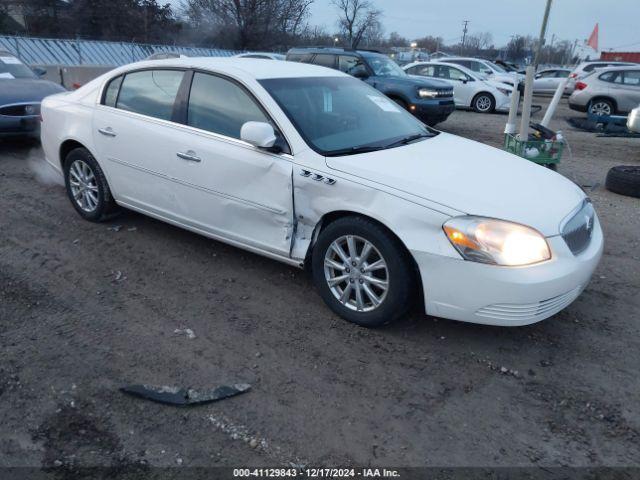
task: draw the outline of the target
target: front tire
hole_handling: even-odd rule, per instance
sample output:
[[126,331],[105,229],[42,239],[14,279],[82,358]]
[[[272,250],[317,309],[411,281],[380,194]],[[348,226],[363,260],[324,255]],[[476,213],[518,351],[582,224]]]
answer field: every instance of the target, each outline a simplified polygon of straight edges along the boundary
[[331,223],[321,232],[312,254],[312,273],[315,285],[326,304],[339,316],[349,321],[365,327],[377,327],[397,320],[405,315],[411,307],[413,281],[415,277],[410,256],[400,241],[382,226],[364,217],[352,216],[339,219]]
[[492,113],[495,109],[495,99],[491,94],[484,92],[478,94],[473,98],[471,107],[472,106],[473,110],[479,113]]
[[96,160],[86,148],[76,148],[66,156],[64,164],[64,175],[67,194],[73,206],[80,215],[86,220],[94,222],[100,222],[109,218],[116,212],[117,206],[111,194],[105,175]]

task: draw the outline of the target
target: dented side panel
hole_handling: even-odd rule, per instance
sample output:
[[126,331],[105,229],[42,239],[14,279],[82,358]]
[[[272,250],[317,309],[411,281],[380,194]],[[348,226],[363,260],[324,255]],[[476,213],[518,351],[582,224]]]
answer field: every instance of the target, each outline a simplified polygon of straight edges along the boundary
[[[442,224],[451,216],[459,213],[445,208],[438,210],[393,192],[385,191],[378,187],[327,168],[322,168],[317,160],[312,162],[308,161],[302,165],[294,163],[293,170],[294,204],[295,208],[295,231],[291,254],[292,258],[303,262],[317,235],[323,218],[331,212],[351,212],[367,216],[380,222],[397,235],[410,252],[416,251],[433,253],[458,258],[459,256],[451,246],[442,232]],[[319,168],[310,167],[315,163]]]

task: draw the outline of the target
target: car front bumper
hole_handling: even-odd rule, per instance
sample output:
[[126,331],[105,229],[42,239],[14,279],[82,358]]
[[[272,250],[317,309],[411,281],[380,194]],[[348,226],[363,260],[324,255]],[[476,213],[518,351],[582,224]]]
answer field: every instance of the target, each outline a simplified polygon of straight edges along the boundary
[[8,116],[0,115],[0,137],[31,136],[39,136],[40,125],[38,116],[24,116],[20,117],[16,116]]
[[603,247],[603,236],[599,221],[596,220],[590,243],[586,250],[576,256],[570,250],[560,235],[547,238],[552,254],[552,259],[535,265],[519,267],[503,267],[479,263],[423,252],[412,251],[422,277],[426,313],[433,316],[481,324],[505,326],[521,326],[541,321],[557,313],[576,299],[587,285],[602,255]]
[[452,98],[445,100],[437,100],[417,101],[412,103],[409,107],[411,113],[423,122],[430,124],[445,121],[455,109],[455,104]]

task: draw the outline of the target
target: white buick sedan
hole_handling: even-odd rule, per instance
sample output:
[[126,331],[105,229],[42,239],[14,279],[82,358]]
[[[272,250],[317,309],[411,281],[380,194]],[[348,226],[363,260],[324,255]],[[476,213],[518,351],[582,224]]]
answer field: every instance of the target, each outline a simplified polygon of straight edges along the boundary
[[545,319],[569,305],[585,288],[603,250],[603,234],[592,204],[580,188],[557,173],[497,149],[428,128],[368,84],[334,70],[306,64],[250,59],[184,58],[137,63],[111,71],[75,91],[49,97],[42,104],[42,143],[48,162],[64,175],[68,195],[75,210],[88,221],[103,221],[119,207],[131,209],[227,243],[296,266],[310,269],[319,293],[330,308],[341,317],[364,326],[379,326],[405,315],[415,298],[422,299],[427,314],[456,320],[497,325],[525,325]]

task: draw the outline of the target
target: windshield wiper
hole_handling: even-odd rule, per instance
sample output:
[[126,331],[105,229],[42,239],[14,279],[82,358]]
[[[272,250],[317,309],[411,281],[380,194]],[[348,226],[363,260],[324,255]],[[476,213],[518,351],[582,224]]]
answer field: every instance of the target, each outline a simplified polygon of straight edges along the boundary
[[350,155],[369,152],[381,150],[387,148],[386,146],[381,146],[363,145],[361,146],[357,146],[334,150],[325,153],[325,156],[331,157],[334,156]]
[[429,138],[434,135],[427,133],[419,133],[413,135],[407,136],[400,139],[384,146],[384,148],[392,148],[398,146],[405,145],[421,138]]

